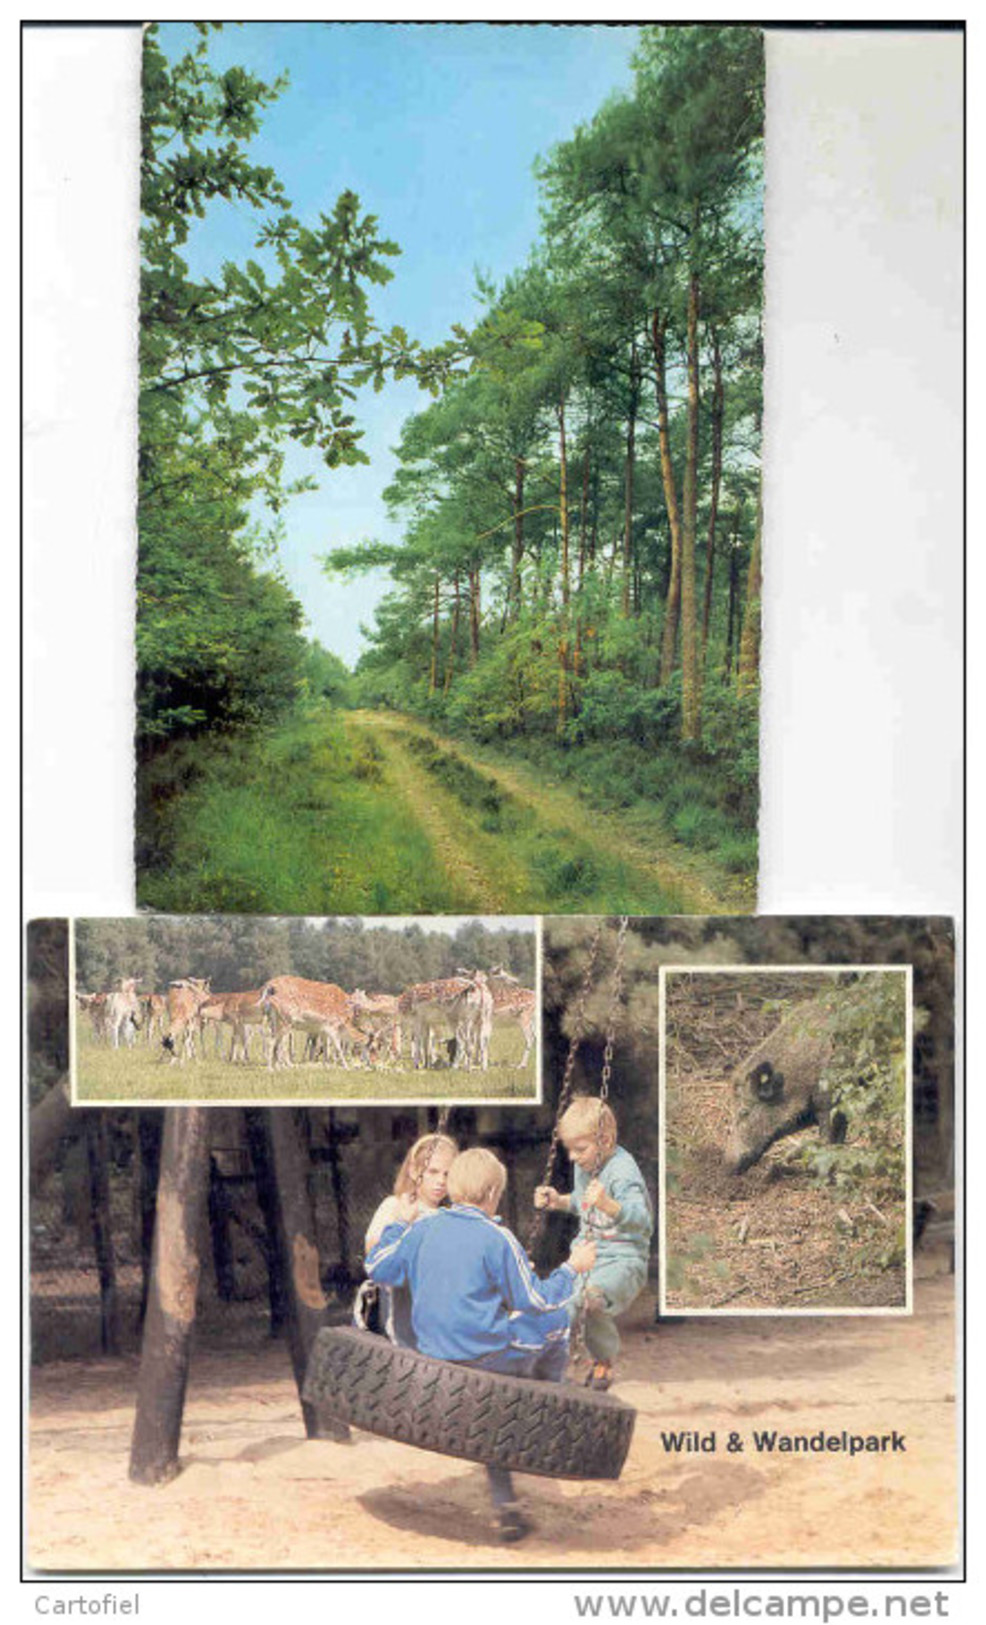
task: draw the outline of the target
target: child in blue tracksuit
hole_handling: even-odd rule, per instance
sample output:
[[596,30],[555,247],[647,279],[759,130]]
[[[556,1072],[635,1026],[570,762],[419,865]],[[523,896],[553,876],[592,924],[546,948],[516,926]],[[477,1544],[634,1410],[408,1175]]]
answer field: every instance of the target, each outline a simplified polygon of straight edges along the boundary
[[[422,1354],[515,1376],[562,1380],[567,1362],[570,1321],[580,1275],[592,1268],[596,1249],[591,1241],[578,1241],[569,1259],[543,1280],[535,1275],[519,1241],[495,1216],[506,1182],[506,1169],[490,1151],[477,1148],[458,1154],[448,1170],[447,1187],[451,1205],[423,1221],[390,1223],[365,1260],[370,1278],[389,1287],[409,1286],[414,1343]],[[510,1472],[498,1467],[487,1468],[501,1539],[520,1539],[531,1527],[516,1504]]]
[[634,1157],[617,1143],[617,1124],[613,1112],[605,1102],[586,1096],[576,1097],[559,1120],[559,1136],[574,1166],[573,1191],[567,1196],[545,1185],[535,1191],[535,1207],[577,1214],[580,1224],[578,1239],[596,1241],[597,1258],[585,1281],[585,1345],[592,1361],[586,1385],[605,1390],[611,1384],[613,1363],[622,1345],[615,1317],[632,1303],[646,1284],[654,1214],[644,1179]]

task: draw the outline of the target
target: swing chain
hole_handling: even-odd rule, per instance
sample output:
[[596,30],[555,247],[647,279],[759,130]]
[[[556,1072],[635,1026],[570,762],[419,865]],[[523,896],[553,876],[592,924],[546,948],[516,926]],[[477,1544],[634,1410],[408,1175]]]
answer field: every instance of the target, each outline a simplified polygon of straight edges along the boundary
[[[594,970],[600,942],[603,921],[599,918],[596,922],[590,944],[574,1013],[569,1045],[545,1167],[541,1182],[544,1186],[552,1184],[558,1151],[560,1121],[570,1102],[575,1062],[585,1025],[585,1009],[593,982]],[[528,1248],[533,1251],[542,1234],[546,1218],[546,1209],[536,1213],[530,1229]]]
[[[605,1031],[604,1057],[599,1090],[596,1133],[598,1164],[602,1164],[604,1157],[603,1111],[608,1099],[611,1078],[617,1016],[622,999],[625,965],[625,941],[630,917],[620,916],[615,953],[612,989]],[[585,1357],[592,1363],[586,1340],[586,1326],[588,1314],[588,1278],[584,1276],[571,1331],[571,1357],[577,1361]]]
[[600,1101],[607,1102],[611,1077],[617,1015],[622,996],[625,965],[625,942],[629,921],[629,916],[620,916],[620,923],[617,938],[612,994],[606,1027],[604,1056],[600,1087]]

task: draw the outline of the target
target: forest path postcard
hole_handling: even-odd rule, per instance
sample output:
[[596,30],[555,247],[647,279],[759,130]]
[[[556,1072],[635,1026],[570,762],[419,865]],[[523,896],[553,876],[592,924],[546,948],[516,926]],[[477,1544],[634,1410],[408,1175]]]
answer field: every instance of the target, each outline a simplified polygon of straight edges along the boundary
[[756,905],[761,499],[763,37],[753,26],[159,24],[145,32],[142,86],[137,794],[137,902],[157,910],[323,913],[745,912]]

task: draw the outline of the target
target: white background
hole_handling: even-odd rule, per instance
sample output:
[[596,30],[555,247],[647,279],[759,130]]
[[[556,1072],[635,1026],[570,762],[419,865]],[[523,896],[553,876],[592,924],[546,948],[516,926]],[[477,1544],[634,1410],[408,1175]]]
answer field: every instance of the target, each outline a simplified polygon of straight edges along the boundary
[[[768,266],[761,910],[768,911],[961,913],[962,361],[961,37],[956,34],[775,32],[768,37]],[[26,36],[24,117],[25,509],[25,913],[117,914],[132,909],[133,320],[135,309],[137,38],[133,33],[75,29]],[[568,1598],[532,1584],[515,1593],[446,1591],[442,1606],[486,1622],[526,1601],[530,1617],[574,1618]],[[154,1595],[145,1587],[141,1618],[209,1607],[206,1588]],[[360,1600],[358,1595],[294,1588],[289,1605],[307,1618]],[[420,1613],[425,1594],[400,1589],[400,1613]],[[398,1610],[395,1587],[376,1595],[382,1609]],[[262,1588],[246,1595],[267,1612],[274,1598]],[[951,1617],[964,1617],[963,1597],[951,1588]],[[574,1590],[604,1589],[601,1577]]]

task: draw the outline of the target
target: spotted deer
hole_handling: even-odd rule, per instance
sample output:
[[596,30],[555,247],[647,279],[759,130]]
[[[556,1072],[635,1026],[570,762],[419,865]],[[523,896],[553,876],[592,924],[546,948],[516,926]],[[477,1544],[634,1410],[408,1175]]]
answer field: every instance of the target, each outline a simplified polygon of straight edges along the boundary
[[104,992],[95,993],[76,993],[76,1001],[78,1008],[86,1013],[90,1020],[92,1037],[99,1042],[106,1036],[106,1019],[108,994]]
[[162,1032],[167,1018],[167,1001],[164,996],[155,992],[140,995],[145,1040],[149,1044]]
[[350,997],[337,985],[286,975],[273,978],[262,990],[261,1003],[271,1018],[274,1037],[268,1061],[269,1068],[290,1064],[290,1036],[297,1031],[323,1038],[327,1057],[332,1057],[345,1067],[349,1065],[345,1041],[353,1043],[346,1030],[352,1026]]
[[351,996],[353,1018],[373,1039],[372,1054],[382,1055],[399,1064],[402,1052],[402,1031],[397,996],[379,993],[369,994],[362,989],[356,989]]
[[105,1010],[105,1031],[112,1047],[117,1048],[122,1043],[132,1045],[141,1020],[140,1001],[136,991],[138,978],[133,977],[120,979],[118,987],[107,995]]
[[199,1015],[201,1007],[210,997],[210,979],[183,978],[170,982],[167,997],[169,1028],[162,1040],[162,1046],[171,1062],[182,1062],[195,1056],[195,1040],[201,1026]]
[[524,1068],[527,1064],[536,1033],[537,1000],[535,991],[520,986],[518,979],[498,965],[490,970],[494,1025],[506,1026],[519,1025],[524,1041],[524,1053],[519,1065]]
[[488,1069],[494,1014],[494,1003],[490,978],[487,972],[477,970],[472,972],[459,971],[470,979],[470,985],[460,997],[459,1006],[460,1012],[456,1035],[456,1063],[460,1058],[466,1068],[476,1067],[484,1071]]
[[410,1024],[412,1067],[417,1069],[436,1065],[439,1044],[454,1041],[453,1065],[488,1067],[492,1003],[486,973],[460,970],[455,977],[417,984],[403,991],[398,1000],[398,1014]]
[[217,1029],[226,1024],[231,1030],[229,1061],[247,1063],[249,1059],[249,1040],[252,1029],[259,1029],[266,1047],[271,1025],[267,1012],[262,1002],[264,989],[260,988],[253,991],[226,993],[212,993],[198,1011],[202,1024],[215,1023]]

